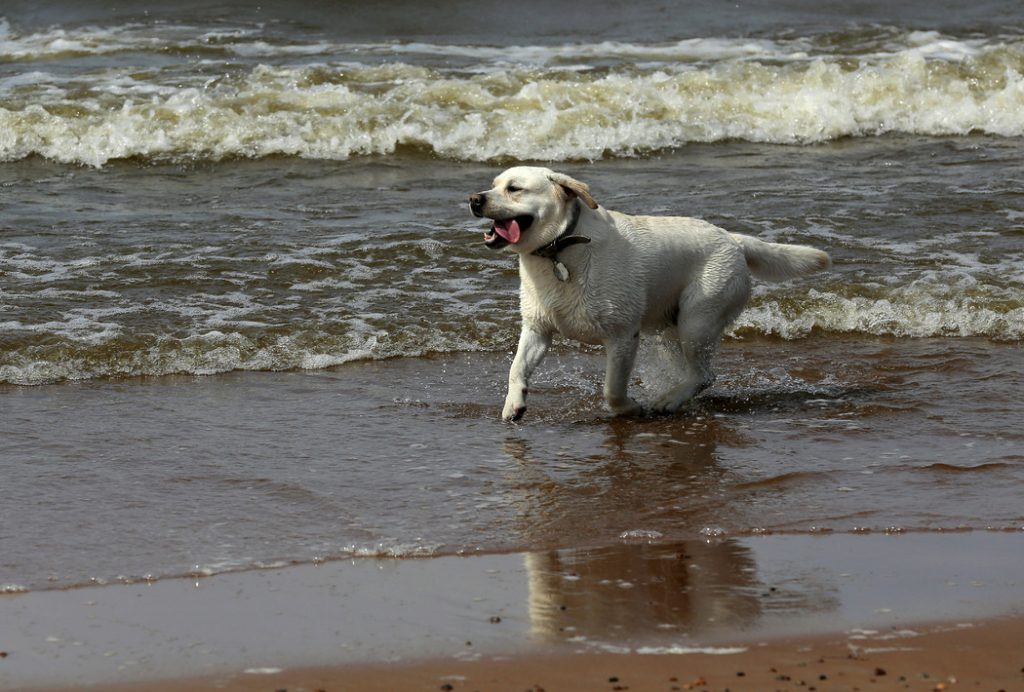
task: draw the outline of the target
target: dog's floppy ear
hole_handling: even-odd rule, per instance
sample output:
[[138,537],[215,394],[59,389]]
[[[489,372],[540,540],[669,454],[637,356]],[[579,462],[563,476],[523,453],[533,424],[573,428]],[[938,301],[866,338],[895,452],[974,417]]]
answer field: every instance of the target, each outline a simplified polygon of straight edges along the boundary
[[574,196],[581,199],[592,209],[598,209],[598,204],[590,194],[588,185],[561,173],[552,173],[548,176],[550,180],[560,186],[569,194],[570,198]]

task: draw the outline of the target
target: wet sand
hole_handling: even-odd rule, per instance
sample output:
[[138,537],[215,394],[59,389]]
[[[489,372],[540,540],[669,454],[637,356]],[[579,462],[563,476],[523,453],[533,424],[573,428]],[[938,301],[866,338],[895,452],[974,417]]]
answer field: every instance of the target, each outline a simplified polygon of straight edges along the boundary
[[359,559],[184,579],[12,594],[1,597],[0,689],[326,689],[531,689],[615,689],[614,676],[620,689],[804,689],[935,689],[953,678],[970,689],[1019,689],[1024,619],[1020,604],[1024,536],[1015,531],[880,535],[774,536],[664,544],[626,541],[614,546],[496,555],[393,560]]
[[145,692],[174,692],[179,690],[208,689],[243,692],[262,690],[474,690],[501,691],[682,690],[761,692],[768,690],[839,690],[883,692],[889,690],[1016,690],[1024,688],[1024,661],[1019,644],[1024,638],[1024,618],[935,626],[905,644],[893,647],[889,632],[855,638],[838,634],[807,639],[785,639],[759,643],[740,653],[727,655],[695,654],[686,657],[606,654],[516,657],[467,662],[435,661],[393,666],[354,666],[214,677],[108,688],[113,692],[130,689]]

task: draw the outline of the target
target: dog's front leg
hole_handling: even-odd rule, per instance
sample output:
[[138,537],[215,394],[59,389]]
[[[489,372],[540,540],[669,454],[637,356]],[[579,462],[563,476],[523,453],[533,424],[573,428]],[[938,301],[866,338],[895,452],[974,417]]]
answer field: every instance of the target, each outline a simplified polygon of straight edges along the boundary
[[629,335],[616,338],[606,342],[607,359],[606,374],[604,388],[604,397],[608,408],[613,414],[624,416],[637,414],[642,411],[642,407],[627,395],[628,384],[635,360],[639,343],[639,330]]
[[530,376],[543,359],[552,340],[552,333],[541,331],[524,322],[517,351],[510,369],[508,381],[508,391],[502,414],[503,419],[507,421],[515,421],[520,419],[526,411],[526,399]]

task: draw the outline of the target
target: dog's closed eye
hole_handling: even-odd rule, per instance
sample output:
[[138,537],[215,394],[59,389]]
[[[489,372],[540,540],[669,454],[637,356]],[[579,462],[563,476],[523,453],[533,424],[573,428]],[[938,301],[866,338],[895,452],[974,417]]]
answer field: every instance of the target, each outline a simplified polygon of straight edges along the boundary
[[512,184],[511,184],[506,187],[506,191],[511,194],[522,191],[523,189],[522,187]]

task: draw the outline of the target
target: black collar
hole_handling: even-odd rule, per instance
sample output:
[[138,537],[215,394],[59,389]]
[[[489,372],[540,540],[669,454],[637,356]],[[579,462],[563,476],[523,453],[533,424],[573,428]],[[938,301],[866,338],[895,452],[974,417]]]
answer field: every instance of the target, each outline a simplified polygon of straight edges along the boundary
[[585,236],[573,234],[578,224],[581,210],[581,204],[578,198],[575,202],[573,213],[570,221],[566,227],[558,237],[550,243],[536,250],[531,254],[541,257],[546,258],[557,264],[558,262],[558,254],[565,248],[575,244],[591,242],[591,239]]

